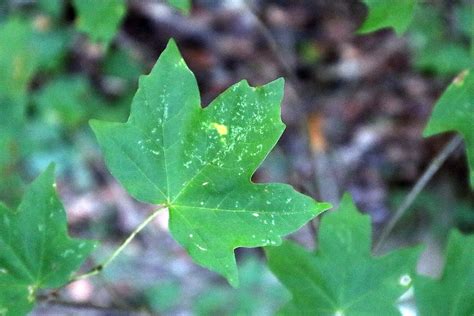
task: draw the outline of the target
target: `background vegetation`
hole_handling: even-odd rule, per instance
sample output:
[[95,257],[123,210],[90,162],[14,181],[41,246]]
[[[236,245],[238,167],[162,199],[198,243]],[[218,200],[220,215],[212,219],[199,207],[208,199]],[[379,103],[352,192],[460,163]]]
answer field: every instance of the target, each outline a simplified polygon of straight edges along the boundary
[[[27,184],[53,161],[57,163],[58,189],[65,204],[73,236],[101,240],[110,253],[144,219],[152,207],[133,200],[109,174],[88,123],[91,118],[125,122],[141,74],[148,73],[170,37],[175,38],[188,64],[197,77],[203,101],[206,105],[231,84],[245,78],[253,85],[260,85],[281,76],[287,78],[282,120],[288,125],[285,134],[254,177],[256,182],[284,182],[317,199],[337,204],[343,192],[350,192],[360,210],[370,215],[376,239],[408,192],[434,157],[453,136],[443,135],[423,140],[422,133],[436,100],[456,75],[473,64],[470,41],[474,34],[474,11],[469,0],[423,1],[418,7],[405,35],[399,36],[390,28],[366,34],[356,33],[367,16],[367,6],[357,0],[321,1],[228,1],[195,0],[189,10],[185,2],[168,3],[149,0],[110,1],[62,0],[1,0],[0,8],[0,199],[12,207],[17,206]],[[58,313],[81,308],[82,312],[100,315],[109,312],[129,314],[130,310],[164,314],[225,314],[258,315],[273,314],[291,297],[266,268],[262,250],[238,249],[242,288],[233,289],[220,277],[194,264],[169,235],[166,215],[162,214],[99,278],[80,281],[69,286],[60,298],[65,304],[41,303],[34,314]],[[422,274],[438,276],[443,266],[442,255],[448,232],[455,227],[466,233],[474,232],[474,197],[470,187],[465,151],[458,147],[401,219],[382,251],[423,242],[427,245],[417,268]],[[308,225],[291,237],[306,246],[313,247],[317,229]],[[90,266],[108,255],[105,251],[93,255]]]

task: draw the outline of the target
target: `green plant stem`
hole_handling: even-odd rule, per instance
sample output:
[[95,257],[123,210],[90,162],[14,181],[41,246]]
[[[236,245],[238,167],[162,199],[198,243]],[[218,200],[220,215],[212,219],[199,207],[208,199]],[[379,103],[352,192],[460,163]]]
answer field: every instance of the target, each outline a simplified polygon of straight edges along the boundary
[[450,155],[463,141],[461,136],[457,135],[450,140],[433,160],[423,174],[418,180],[388,223],[384,228],[377,242],[374,247],[374,252],[378,252],[397,223],[403,216],[410,207],[420,193],[443,164]]
[[165,206],[161,206],[157,209],[142,222],[124,241],[112,254],[111,256],[106,259],[103,263],[96,266],[86,273],[76,276],[72,279],[70,283],[80,280],[85,279],[98,274],[113,262],[131,242],[136,236],[139,233],[151,222],[156,218],[160,211],[167,207]]

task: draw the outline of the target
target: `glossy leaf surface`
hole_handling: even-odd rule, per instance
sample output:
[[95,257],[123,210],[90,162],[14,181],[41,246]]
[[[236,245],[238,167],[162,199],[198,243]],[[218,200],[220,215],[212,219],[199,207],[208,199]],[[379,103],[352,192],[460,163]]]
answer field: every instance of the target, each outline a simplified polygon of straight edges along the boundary
[[68,236],[66,216],[64,209],[56,193],[54,184],[54,170],[51,166],[47,171],[36,179],[27,190],[17,211],[12,211],[0,203],[0,315],[15,316],[24,315],[31,310],[35,301],[35,296],[38,289],[59,287],[68,282],[71,276],[95,247],[95,242],[73,239]]
[[138,90],[133,101],[130,118],[127,123],[110,123],[93,121],[92,126],[104,153],[107,164],[112,173],[136,199],[146,202],[167,205],[170,212],[170,230],[175,239],[184,246],[196,262],[223,275],[235,286],[238,282],[234,251],[238,247],[255,247],[280,244],[282,236],[295,231],[316,215],[330,207],[327,203],[319,203],[295,191],[291,186],[283,184],[255,184],[250,181],[252,175],[279,138],[284,129],[280,116],[280,104],[283,94],[283,80],[278,80],[261,87],[251,87],[244,81],[236,84],[221,94],[205,110],[201,107],[198,87],[194,76],[183,60],[175,43],[171,40],[150,74],[141,78]]
[[319,248],[314,254],[291,242],[285,242],[281,247],[266,248],[267,256],[270,268],[274,273],[293,295],[292,301],[285,306],[281,313],[287,315],[399,315],[396,305],[396,300],[410,287],[419,252],[416,248],[397,250],[381,257],[374,257],[371,253],[371,225],[369,216],[360,214],[347,194],[343,199],[338,211],[328,214],[323,217],[319,232]]
[[412,20],[416,6],[418,0],[362,0],[368,7],[368,15],[362,26],[358,30],[359,33],[368,33],[389,27],[393,28],[398,35],[402,34],[406,31]]
[[437,280],[423,276],[418,276],[415,280],[415,295],[417,307],[421,316],[436,315],[474,315],[474,236],[465,236],[455,230],[451,234],[447,247],[445,268],[441,279]]
[[474,71],[471,69],[463,72],[455,79],[443,94],[436,104],[429,121],[424,131],[425,137],[441,133],[452,131],[458,132],[463,136],[465,144],[470,172],[470,179],[471,187],[474,188]]

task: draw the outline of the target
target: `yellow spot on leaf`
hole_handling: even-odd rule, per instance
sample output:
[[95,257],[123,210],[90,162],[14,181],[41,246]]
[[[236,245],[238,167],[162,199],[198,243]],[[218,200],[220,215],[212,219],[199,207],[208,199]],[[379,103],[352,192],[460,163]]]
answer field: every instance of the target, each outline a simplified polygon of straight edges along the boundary
[[220,136],[224,136],[228,134],[228,129],[226,125],[215,123],[213,123],[211,124],[212,128],[216,129],[216,130]]
[[469,74],[469,70],[465,70],[459,74],[453,81],[454,85],[458,86],[462,86],[464,83],[464,81],[465,77]]

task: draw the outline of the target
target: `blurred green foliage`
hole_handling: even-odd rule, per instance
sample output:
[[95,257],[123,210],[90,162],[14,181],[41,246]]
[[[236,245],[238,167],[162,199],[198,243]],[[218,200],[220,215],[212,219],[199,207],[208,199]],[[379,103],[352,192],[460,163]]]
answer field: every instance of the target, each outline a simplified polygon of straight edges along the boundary
[[0,197],[5,202],[11,205],[17,205],[21,196],[21,192],[23,188],[23,184],[16,168],[21,156],[21,145],[20,143],[22,131],[24,126],[23,113],[23,109],[14,102],[4,97],[0,99],[0,108],[2,112],[0,116],[0,148],[2,149],[0,152]]
[[178,282],[173,280],[166,280],[161,282],[157,285],[145,291],[145,296],[149,306],[154,312],[163,313],[168,311],[175,307],[177,307],[180,301],[181,290],[180,286]]
[[0,51],[0,67],[1,71],[0,82],[0,87],[2,87],[2,96],[13,100],[20,103],[24,101],[27,88],[30,81],[40,64],[40,55],[36,53],[35,46],[35,41],[36,33],[31,24],[26,20],[16,17],[12,17],[0,24],[0,47],[3,47]]
[[49,82],[39,91],[34,96],[34,100],[37,106],[37,109],[44,121],[50,125],[56,125],[64,128],[73,129],[86,123],[88,118],[105,105],[95,94],[86,78],[79,76],[61,76]]
[[174,7],[182,12],[182,13],[187,14],[188,14],[191,8],[191,1],[189,0],[167,0],[167,1],[169,5]]
[[454,229],[450,234],[449,240],[445,252],[446,260],[444,270],[442,276],[438,280],[423,276],[417,276],[414,285],[415,298],[418,310],[421,315],[472,315],[474,312],[474,276],[473,272],[474,252],[474,235],[465,236]]
[[247,257],[239,266],[239,271],[240,287],[237,289],[232,288],[225,284],[219,285],[210,285],[205,292],[199,295],[195,301],[193,309],[196,315],[274,315],[281,306],[291,298],[290,294],[276,279],[270,272],[268,268],[257,258],[252,257]]
[[369,0],[362,0],[368,7],[368,15],[362,26],[359,28],[358,32],[362,34],[372,32],[384,28],[391,27],[398,35],[402,35],[408,28],[412,20],[415,9],[417,5],[417,0],[401,0],[391,1]]
[[[414,20],[409,30],[410,42],[413,48],[415,67],[421,70],[441,75],[452,76],[473,65],[473,58],[470,54],[469,48],[471,39],[474,35],[474,11],[467,5],[460,5],[455,8],[455,18],[449,19],[443,16],[444,10],[438,7],[424,4],[426,5],[420,5],[416,11]],[[451,26],[446,20],[451,20]]]
[[[24,188],[23,179],[28,182],[52,161],[57,161],[59,172],[72,172],[79,183],[85,184],[89,176],[86,167],[88,153],[95,144],[87,125],[87,121],[92,118],[106,118],[110,120],[123,120],[128,112],[130,101],[144,67],[137,57],[119,47],[111,47],[106,51],[101,49],[98,61],[106,86],[117,86],[121,88],[111,93],[93,83],[94,77],[76,60],[94,45],[78,35],[84,29],[79,29],[65,14],[65,0],[40,0],[32,2],[0,1],[0,111],[0,179],[0,199],[13,207],[17,204]],[[113,27],[109,26],[107,31],[93,26],[100,34],[91,36],[91,39],[109,42],[116,33],[119,21],[125,13],[125,7],[122,0],[114,4],[122,7],[115,10],[117,20]]]
[[92,41],[106,45],[117,35],[119,25],[126,11],[125,2],[124,0],[74,0],[74,5],[77,11],[78,16],[76,22],[78,29],[88,35]]
[[[143,274],[137,275],[130,272],[138,266],[147,267],[148,260],[144,260],[137,254],[138,248],[130,248],[128,253],[117,258],[115,262],[101,273],[105,281],[117,284],[125,284],[134,291],[129,291],[129,296],[124,295],[122,299],[125,304],[137,304],[141,306],[147,306],[150,311],[159,315],[175,315],[184,310],[193,312],[193,315],[253,315],[257,316],[274,315],[278,309],[291,299],[291,295],[270,271],[260,256],[255,253],[246,253],[239,259],[239,276],[240,284],[239,288],[233,288],[221,278],[216,279],[208,276],[205,271],[201,271],[203,276],[188,276],[196,282],[204,282],[196,284],[190,289],[184,288],[182,277],[172,272],[180,269],[176,267],[172,268],[168,265],[157,270],[165,275],[159,278],[143,278]],[[164,261],[168,263],[175,254],[167,248],[154,258],[147,257],[153,262]],[[95,260],[100,262],[100,258],[106,257],[107,253],[95,253]],[[192,270],[185,273],[196,274],[201,270]],[[97,229],[104,229],[104,225],[98,225]]]
[[468,164],[470,171],[470,180],[471,188],[474,190],[474,96],[474,68],[464,71],[458,75],[445,91],[436,103],[430,118],[423,132],[423,136],[427,137],[443,133],[455,131],[462,136],[465,144]]

